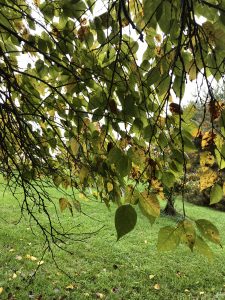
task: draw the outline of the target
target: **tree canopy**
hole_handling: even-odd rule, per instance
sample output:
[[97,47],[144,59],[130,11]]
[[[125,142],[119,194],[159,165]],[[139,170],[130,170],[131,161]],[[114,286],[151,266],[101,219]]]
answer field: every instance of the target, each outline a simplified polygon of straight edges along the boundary
[[[137,218],[135,205],[137,204],[152,224],[160,214],[160,201],[165,201],[176,183],[185,186],[187,165],[191,163],[189,153],[200,151],[199,190],[211,188],[211,203],[219,202],[224,194],[220,174],[225,167],[224,119],[225,113],[223,103],[214,96],[213,81],[223,81],[225,49],[225,0],[201,0],[114,0],[73,0],[61,1],[19,0],[1,0],[0,19],[0,148],[1,172],[16,197],[16,186],[22,188],[24,199],[21,206],[41,228],[47,240],[57,242],[65,233],[60,232],[52,225],[47,203],[52,200],[48,188],[54,186],[66,195],[59,199],[60,209],[80,210],[80,204],[76,197],[77,191],[88,197],[94,194],[109,206],[113,202],[119,206],[115,218],[118,239],[134,228]],[[184,218],[174,227],[161,228],[157,247],[161,250],[173,249],[183,240],[192,250],[195,246],[208,253],[205,238],[220,245],[219,234],[215,226],[208,220],[189,220],[185,215],[185,205],[183,211]],[[199,124],[193,118],[196,108],[192,105],[185,107],[182,101],[188,81],[196,81],[198,101],[202,97],[201,90],[204,82],[207,95],[204,101],[204,111],[210,114],[210,129],[202,134],[201,129],[204,119]],[[36,212],[37,208],[49,218],[49,226],[43,226]],[[212,166],[216,162],[219,167],[217,173]],[[196,147],[196,138],[200,143],[200,148]]]

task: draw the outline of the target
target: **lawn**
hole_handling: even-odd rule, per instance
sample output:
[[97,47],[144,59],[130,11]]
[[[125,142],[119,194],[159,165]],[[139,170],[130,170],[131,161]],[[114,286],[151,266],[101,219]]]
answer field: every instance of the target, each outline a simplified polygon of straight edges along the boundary
[[[74,253],[70,254],[60,249],[54,249],[55,258],[59,268],[54,263],[49,252],[42,257],[44,248],[42,237],[34,225],[30,226],[29,219],[23,219],[17,224],[20,213],[17,203],[9,192],[1,193],[0,216],[0,231],[1,238],[0,249],[0,299],[62,299],[120,299],[225,299],[225,257],[224,250],[210,243],[216,257],[211,261],[196,252],[191,252],[186,246],[181,246],[174,252],[159,253],[156,249],[157,235],[160,227],[173,224],[177,220],[166,217],[162,217],[151,227],[147,219],[138,212],[138,220],[136,228],[117,243],[114,225],[114,207],[109,211],[103,203],[82,199],[82,209],[86,215],[75,212],[73,218],[68,210],[60,214],[60,218],[67,228],[73,227],[77,233],[77,241],[71,242],[67,249]],[[207,218],[214,222],[221,232],[222,244],[225,244],[224,226],[225,222],[225,214],[211,209],[197,207],[187,203],[186,207],[188,215],[194,219]],[[83,236],[84,231],[88,238],[84,241],[79,241]],[[177,210],[181,210],[181,203],[177,201]],[[39,268],[35,276],[33,276],[39,263]],[[53,193],[57,202],[58,195]],[[70,277],[64,274],[63,269]]]

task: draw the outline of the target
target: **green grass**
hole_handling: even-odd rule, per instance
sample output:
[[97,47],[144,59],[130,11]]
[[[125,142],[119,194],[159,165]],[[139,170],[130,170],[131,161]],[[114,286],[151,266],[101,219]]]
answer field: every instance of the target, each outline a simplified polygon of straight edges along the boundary
[[[56,248],[54,254],[60,268],[73,277],[68,277],[54,265],[49,252],[42,260],[43,246],[42,237],[36,227],[32,225],[35,235],[31,231],[28,218],[22,220],[19,224],[15,224],[20,215],[19,207],[11,194],[6,192],[3,198],[1,193],[0,216],[0,256],[0,287],[5,288],[1,294],[0,299],[86,299],[95,299],[99,297],[105,299],[186,299],[225,299],[225,259],[224,250],[211,244],[216,257],[210,262],[204,257],[197,253],[191,253],[187,247],[181,246],[174,252],[159,253],[156,249],[157,235],[160,227],[173,224],[176,220],[166,217],[162,217],[151,227],[147,219],[138,212],[138,222],[135,230],[117,242],[114,226],[114,209],[108,211],[104,204],[83,200],[83,210],[92,218],[76,213],[73,218],[67,210],[59,216],[67,228],[74,227],[77,233],[77,239],[79,233],[96,231],[104,225],[102,229],[85,241],[73,241],[67,248],[73,252],[73,255]],[[215,223],[221,232],[222,244],[225,243],[224,225],[225,221],[225,214],[211,209],[197,207],[187,203],[186,205],[188,216],[195,218],[207,218]],[[40,267],[33,281],[29,281],[37,266],[37,262],[26,258],[26,255],[31,255],[44,262]],[[177,209],[181,211],[181,203],[177,202]],[[154,286],[160,284],[160,289],[156,290]]]

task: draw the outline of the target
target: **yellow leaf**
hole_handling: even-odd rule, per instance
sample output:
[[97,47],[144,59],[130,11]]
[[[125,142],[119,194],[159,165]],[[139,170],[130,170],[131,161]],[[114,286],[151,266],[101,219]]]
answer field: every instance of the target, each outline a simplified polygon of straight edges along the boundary
[[156,275],[150,274],[149,277],[149,279],[153,279],[155,276]]
[[41,266],[40,265],[44,264],[44,261],[42,260],[40,261],[39,262],[38,260],[37,265]]
[[16,260],[22,260],[22,256],[18,255],[16,256]]
[[15,273],[13,273],[12,277],[13,279],[17,278],[17,274]]
[[108,192],[111,192],[113,189],[113,184],[110,182],[107,183],[107,188]]
[[156,290],[160,290],[160,283],[159,285],[158,283],[154,285],[154,289]]
[[1,295],[4,290],[4,288],[2,287],[0,287],[0,293]]
[[66,289],[68,290],[72,290],[76,287],[72,284],[68,284],[70,285],[66,286]]
[[16,250],[12,248],[8,250],[10,251],[8,252],[14,252]]
[[214,144],[214,140],[216,139],[216,134],[211,131],[206,131],[203,136],[202,138],[201,145],[201,146],[203,149],[213,144]]
[[212,186],[215,182],[218,176],[217,172],[212,170],[213,169],[205,168],[204,168],[200,175],[200,191],[204,190],[205,189]]
[[101,293],[97,292],[96,295],[97,298],[100,299],[104,299],[105,295]]
[[200,153],[200,165],[203,166],[212,166],[214,164],[215,160],[214,156],[208,151],[203,151],[205,152]]
[[25,256],[25,257],[30,260],[32,261],[36,261],[37,259],[37,258],[28,254]]

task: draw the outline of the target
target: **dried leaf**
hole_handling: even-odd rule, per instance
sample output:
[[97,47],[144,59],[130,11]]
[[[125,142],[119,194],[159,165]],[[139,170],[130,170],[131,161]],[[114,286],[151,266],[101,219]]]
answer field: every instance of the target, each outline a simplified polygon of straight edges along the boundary
[[156,290],[160,290],[160,284],[156,283],[154,286],[155,291]]

